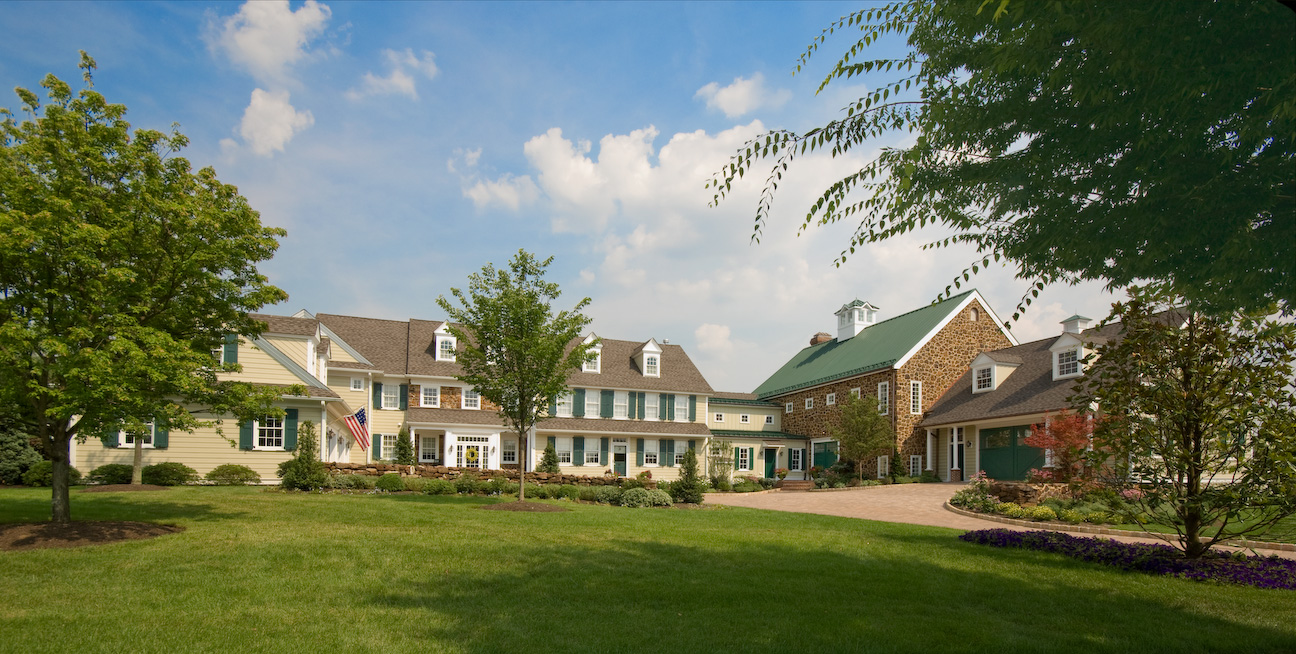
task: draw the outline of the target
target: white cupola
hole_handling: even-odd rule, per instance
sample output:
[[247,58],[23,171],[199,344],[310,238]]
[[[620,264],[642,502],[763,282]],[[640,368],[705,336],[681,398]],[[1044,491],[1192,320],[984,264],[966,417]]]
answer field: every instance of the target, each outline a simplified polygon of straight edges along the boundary
[[858,298],[844,305],[835,314],[838,319],[838,330],[837,341],[843,341],[848,340],[876,322],[878,308]]
[[1091,319],[1077,314],[1060,321],[1063,326],[1063,333],[1080,334],[1088,325]]

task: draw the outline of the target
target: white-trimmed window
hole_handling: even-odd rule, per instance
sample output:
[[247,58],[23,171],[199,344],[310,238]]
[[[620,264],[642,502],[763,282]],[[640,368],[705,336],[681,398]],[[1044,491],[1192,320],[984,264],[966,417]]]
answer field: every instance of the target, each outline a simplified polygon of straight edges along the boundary
[[600,439],[585,437],[584,462],[587,465],[600,465],[601,461],[600,448],[601,446]]
[[655,466],[659,465],[659,445],[657,440],[650,440],[646,439],[643,441],[644,451],[644,466]]
[[502,447],[501,462],[514,464],[517,463],[517,452],[518,444],[516,440],[505,439],[502,443]]
[[974,371],[974,392],[984,391],[993,389],[993,366],[987,366],[978,368]]
[[600,365],[601,353],[596,350],[590,352],[583,364],[583,372],[600,373]]
[[917,477],[921,475],[922,461],[922,455],[909,455],[908,476],[913,477]]
[[804,470],[803,458],[804,450],[797,448],[792,448],[788,450],[789,454],[789,470],[794,471],[799,471]]
[[437,352],[437,360],[442,361],[455,361],[456,357],[456,338],[445,336],[438,337]]
[[585,418],[599,418],[601,415],[601,394],[598,389],[586,389],[585,394]]
[[675,420],[679,422],[687,422],[689,419],[688,415],[689,409],[689,400],[688,396],[682,395],[677,395],[675,399]]
[[979,316],[979,312],[977,308],[973,307],[974,308],[970,308],[969,315],[969,319],[974,322],[978,320]]
[[1080,363],[1077,349],[1070,349],[1061,351],[1056,353],[1056,359],[1057,377],[1061,378],[1073,376],[1077,376],[1080,372]]
[[399,409],[400,403],[399,397],[400,385],[392,383],[383,384],[382,403],[382,409]]
[[474,389],[463,389],[463,397],[462,408],[466,409],[477,410],[481,409],[480,394]]
[[680,441],[676,440],[675,444],[673,465],[676,467],[682,466],[684,461],[685,455],[688,449],[688,445],[687,441]]
[[789,414],[793,413],[793,406],[795,405],[790,401],[785,403],[785,414]]
[[646,355],[644,358],[644,376],[659,377],[659,358],[655,355]]
[[910,410],[911,414],[922,414],[922,381],[911,380],[910,385]]
[[360,377],[350,377],[350,390],[355,391],[364,391],[365,386],[364,382],[364,378]]
[[835,392],[833,393],[827,393],[826,398],[825,405],[831,406],[836,404],[836,396]]
[[619,419],[624,419],[628,418],[629,393],[626,391],[614,391],[613,417]]
[[418,437],[419,444],[418,449],[419,462],[432,462],[436,460],[439,452],[438,443],[438,437],[430,435],[422,435]]
[[[146,432],[142,439],[142,449],[154,449],[154,443],[155,425],[151,422],[145,423]],[[134,435],[121,430],[119,433],[119,446],[125,448],[133,448],[135,445]]]
[[737,470],[742,471],[751,470],[751,462],[750,457],[751,449],[749,448],[744,447],[740,448],[736,448],[737,456]]
[[851,396],[856,399],[859,399],[861,396],[861,388],[852,388],[850,391]]
[[889,381],[879,382],[877,389],[878,411],[880,415],[887,415],[889,412]]
[[814,405],[814,399],[808,396],[805,400],[805,409],[810,410],[808,409],[813,409]]
[[420,398],[422,407],[429,407],[434,408],[439,407],[440,391],[439,386],[429,385],[423,385],[421,388]]
[[254,433],[256,434],[255,449],[262,450],[282,450],[284,446],[284,427],[282,418],[270,416],[265,416],[255,422],[254,427]]
[[889,455],[882,455],[877,457],[877,478],[880,479],[887,477],[889,473],[890,463],[890,459]]
[[573,439],[569,437],[559,437],[555,439],[555,445],[558,461],[560,465],[571,465],[573,452]]
[[570,390],[557,396],[556,401],[556,417],[571,417],[573,408],[573,394]]
[[645,412],[644,419],[656,422],[659,418],[659,406],[660,396],[656,393],[647,393],[645,400]]
[[740,414],[740,424],[750,424],[750,414]]
[[767,425],[773,425],[774,423],[774,416],[772,415],[766,415],[765,417],[764,424]]
[[714,422],[719,423],[723,423],[725,420],[725,413],[714,413]]

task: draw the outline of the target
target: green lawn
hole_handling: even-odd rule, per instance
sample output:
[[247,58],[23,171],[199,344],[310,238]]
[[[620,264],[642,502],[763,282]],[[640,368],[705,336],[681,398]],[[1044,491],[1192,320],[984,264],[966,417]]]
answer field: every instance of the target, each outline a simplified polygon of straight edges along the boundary
[[[186,532],[150,540],[76,549],[0,553],[0,651],[11,652],[521,652],[845,652],[878,651],[1276,652],[1296,650],[1296,593],[1209,585],[1114,571],[1053,555],[972,545],[956,540],[953,530],[731,508],[692,511],[571,505],[571,512],[538,514],[475,510],[494,499],[414,496],[283,495],[258,489],[189,487],[154,493],[72,493],[77,519],[142,520],[184,525]],[[48,490],[0,489],[0,522],[40,520],[48,514]]]
[[[1266,532],[1262,534],[1249,536],[1250,540],[1285,543],[1296,543],[1296,515],[1281,519]],[[1151,523],[1144,526],[1133,524],[1108,525],[1116,529],[1142,531],[1170,534],[1177,533],[1174,527],[1164,524]],[[1205,529],[1204,536],[1210,536],[1219,531],[1217,527]],[[1249,520],[1250,524],[1257,521]]]

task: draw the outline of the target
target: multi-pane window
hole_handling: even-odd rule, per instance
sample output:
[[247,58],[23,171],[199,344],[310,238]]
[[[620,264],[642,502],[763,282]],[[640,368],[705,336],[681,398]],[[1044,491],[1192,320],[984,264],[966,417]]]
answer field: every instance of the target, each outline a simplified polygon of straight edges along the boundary
[[645,367],[644,374],[647,376],[659,376],[659,361],[657,356],[653,355],[647,355],[645,358]]
[[645,419],[654,421],[659,419],[659,402],[660,398],[657,393],[647,393],[645,401]]
[[267,449],[282,449],[284,445],[284,430],[282,418],[267,416],[257,422],[257,447]]
[[517,441],[505,439],[502,443],[501,463],[517,463]]
[[974,387],[978,391],[991,389],[993,385],[993,369],[989,366],[976,369]]
[[889,382],[879,382],[877,389],[878,411],[880,415],[887,415],[889,411]]
[[793,402],[789,402],[791,401],[785,403],[785,413],[790,415],[793,411]]
[[572,456],[573,452],[572,447],[573,442],[571,437],[560,437],[555,439],[556,443],[556,449],[559,463],[565,465],[570,465],[572,462]]
[[684,460],[688,445],[686,441],[676,441],[675,444],[673,465],[678,467],[683,465]]
[[613,417],[620,419],[628,418],[628,409],[629,395],[627,391],[615,391],[614,396]]
[[713,421],[717,423],[723,423],[725,419],[725,413],[715,413]]
[[590,418],[596,418],[600,417],[600,392],[596,389],[586,389],[585,398],[585,417]]
[[911,414],[922,414],[922,385],[921,381],[912,380],[910,383],[910,408]]
[[740,414],[740,424],[750,424],[750,414]]
[[586,372],[598,373],[600,370],[600,354],[597,350],[589,353],[589,355],[584,362],[583,367],[583,371]]
[[657,440],[649,440],[645,439],[643,442],[644,450],[644,466],[654,466],[659,464],[659,446]]
[[751,470],[750,448],[737,448],[737,469],[741,471]]
[[764,424],[767,425],[773,425],[774,423],[774,416],[772,415],[766,415],[765,418]]
[[585,440],[584,461],[586,465],[601,465],[600,448],[600,444],[597,439],[587,438]]
[[352,377],[350,380],[350,389],[353,391],[364,391],[364,379],[361,377]]
[[382,408],[387,409],[398,409],[400,405],[399,402],[399,385],[388,383],[383,386],[382,401]]
[[789,470],[798,471],[803,469],[803,460],[804,450],[798,448],[789,449]]
[[474,389],[464,389],[463,394],[463,409],[480,409],[480,394]]
[[850,390],[851,398],[859,399],[861,396],[861,392],[860,388],[854,388]]
[[814,403],[814,399],[809,397],[805,399],[805,409],[810,410],[808,409],[813,409]]
[[910,455],[909,458],[908,475],[912,477],[917,477],[921,475],[922,459],[922,455]]
[[438,456],[438,437],[427,435],[419,436],[419,462],[431,462],[437,460]]
[[836,404],[836,397],[835,393],[828,393],[826,396],[826,405],[830,406]]
[[438,360],[445,361],[455,361],[456,349],[456,344],[454,339],[450,338],[441,338],[438,342]]
[[677,395],[675,399],[675,411],[676,421],[688,421],[688,405],[689,407],[688,397],[683,395]]
[[877,478],[881,479],[889,475],[890,459],[889,455],[882,455],[877,458]]
[[1064,376],[1079,374],[1079,362],[1076,350],[1068,350],[1057,353],[1058,367],[1058,376]]
[[[153,438],[155,429],[153,423],[149,422],[144,425],[142,444],[142,449],[150,449],[154,447],[154,442]],[[119,442],[122,447],[134,447],[135,443],[134,434],[124,431],[119,432]]]
[[439,386],[423,385],[421,388],[421,406],[426,407],[439,407]]
[[572,415],[573,397],[573,393],[569,391],[561,394],[556,398],[556,415],[559,417],[569,417]]

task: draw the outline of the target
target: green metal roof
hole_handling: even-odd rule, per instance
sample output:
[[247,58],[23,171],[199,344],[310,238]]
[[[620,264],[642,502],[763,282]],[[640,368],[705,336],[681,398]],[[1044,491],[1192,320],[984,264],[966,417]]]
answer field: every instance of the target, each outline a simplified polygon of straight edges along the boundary
[[800,351],[754,391],[757,398],[766,399],[801,389],[890,367],[922,341],[974,291],[970,290],[940,302],[877,323],[866,328],[857,335],[843,342],[834,340],[807,347]]

